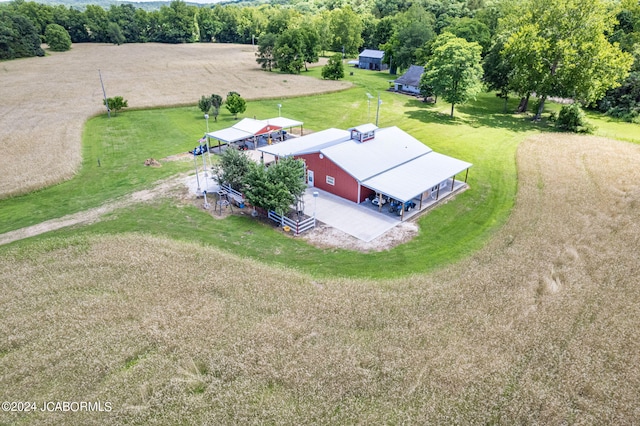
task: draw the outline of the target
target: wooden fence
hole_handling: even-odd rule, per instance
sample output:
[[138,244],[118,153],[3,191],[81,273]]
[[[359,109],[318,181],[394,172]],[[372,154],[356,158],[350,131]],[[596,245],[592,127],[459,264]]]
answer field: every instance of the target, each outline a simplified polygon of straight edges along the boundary
[[269,211],[268,216],[270,219],[283,226],[287,226],[293,230],[295,235],[298,235],[303,232],[313,228],[316,226],[316,221],[314,217],[310,217],[301,221],[294,220],[289,218],[285,216],[282,216],[273,211]]

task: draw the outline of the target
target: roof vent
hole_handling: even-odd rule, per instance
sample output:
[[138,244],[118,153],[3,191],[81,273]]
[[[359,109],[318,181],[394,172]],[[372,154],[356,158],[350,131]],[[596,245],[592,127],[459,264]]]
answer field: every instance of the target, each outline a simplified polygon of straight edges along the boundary
[[375,131],[379,128],[372,124],[366,124],[350,129],[351,133],[351,139],[361,142],[364,142],[375,138]]

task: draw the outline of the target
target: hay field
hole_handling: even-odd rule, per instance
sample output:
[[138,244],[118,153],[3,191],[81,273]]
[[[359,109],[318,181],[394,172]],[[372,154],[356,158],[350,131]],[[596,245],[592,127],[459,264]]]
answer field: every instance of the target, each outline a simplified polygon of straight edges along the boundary
[[0,63],[0,147],[2,151],[0,158],[0,198],[26,192],[56,183],[73,176],[81,161],[81,133],[84,122],[93,115],[104,112],[98,69],[101,70],[108,97],[121,96],[127,99],[131,108],[140,108],[158,106],[196,104],[201,95],[215,93],[225,96],[232,89],[248,99],[293,96],[338,90],[349,86],[347,82],[323,81],[297,76],[263,72],[257,66],[253,48],[246,45],[214,44],[167,45],[148,43],[117,46],[105,44],[75,44],[70,52],[53,53],[43,58],[30,58]]
[[598,138],[552,134],[531,137],[518,150],[519,195],[510,220],[484,249],[462,262],[430,274],[383,282],[313,278],[296,272],[280,270],[200,246],[137,235],[55,239],[11,247],[0,260],[0,315],[4,323],[0,335],[0,400],[111,401],[111,413],[0,413],[0,420],[44,424],[504,424],[634,424],[640,416],[637,393],[640,388],[640,293],[637,248],[640,244],[640,146]]

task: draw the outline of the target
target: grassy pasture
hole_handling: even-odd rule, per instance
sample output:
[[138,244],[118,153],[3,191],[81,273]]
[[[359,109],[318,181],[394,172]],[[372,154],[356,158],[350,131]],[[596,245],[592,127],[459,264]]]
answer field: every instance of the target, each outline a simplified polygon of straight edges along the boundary
[[[250,102],[244,116],[266,118],[277,115],[277,103],[281,103],[283,115],[304,121],[306,129],[319,130],[330,126],[345,128],[357,124],[375,120],[377,99],[373,99],[370,112],[366,94],[381,95],[379,126],[398,125],[436,150],[474,163],[469,180],[473,190],[459,195],[456,201],[438,208],[420,220],[421,234],[409,243],[381,253],[345,255],[345,250],[320,250],[274,232],[271,228],[254,223],[248,218],[231,218],[226,221],[213,221],[204,213],[194,208],[189,213],[165,203],[156,209],[141,205],[111,216],[118,218],[89,228],[85,232],[110,232],[139,231],[189,240],[198,240],[242,255],[290,265],[315,274],[370,277],[375,278],[399,276],[425,271],[460,258],[480,247],[497,227],[504,223],[513,204],[516,187],[514,154],[517,144],[525,134],[537,131],[537,127],[523,118],[501,113],[501,101],[486,93],[472,106],[460,107],[454,119],[449,118],[447,105],[428,105],[414,98],[387,92],[389,74],[358,71],[349,77],[355,88],[334,94]],[[158,110],[126,111],[111,119],[101,116],[89,120],[84,133],[84,165],[77,178],[37,193],[2,201],[0,231],[7,231],[92,207],[146,186],[154,181],[191,168],[191,162],[167,162],[159,169],[146,168],[141,164],[148,157],[159,159],[191,149],[206,128],[205,120],[195,107]],[[224,109],[218,121],[209,120],[210,130],[226,127],[236,122]],[[312,76],[319,74],[319,69],[308,72]],[[195,220],[182,220],[186,213]],[[65,204],[58,202],[62,197],[69,200]]]
[[[458,110],[455,120],[447,118],[448,105],[428,106],[413,99],[382,92],[381,125],[397,124],[435,149],[473,162],[470,190],[421,219],[421,235],[413,242],[381,254],[357,254],[335,250],[317,250],[243,217],[214,220],[196,208],[161,199],[113,213],[102,222],[86,227],[62,230],[0,248],[0,398],[6,401],[99,400],[113,403],[112,413],[0,413],[0,424],[488,424],[633,424],[640,416],[636,395],[640,385],[638,327],[640,322],[637,259],[640,190],[635,177],[640,163],[639,146],[600,138],[549,133],[519,117],[501,114],[501,104],[489,94]],[[0,220],[9,229],[18,226],[18,218],[40,209],[50,218],[61,197],[80,200],[54,214],[64,214],[146,186],[164,176],[191,168],[189,163],[165,164],[161,169],[145,169],[139,162],[192,148],[205,126],[197,109],[126,111],[107,133],[104,119],[90,120],[85,130],[83,182],[104,193],[91,198],[77,180],[32,195],[0,201]],[[352,75],[356,88],[333,96],[252,102],[246,116],[272,117],[281,102],[283,115],[303,119],[309,128],[342,127],[369,120],[365,94],[385,86],[384,75]],[[635,127],[605,120],[600,133],[636,142]],[[285,256],[294,256],[301,269],[286,268]],[[394,277],[385,279],[340,278],[335,275]],[[438,238],[424,230],[447,229]],[[167,133],[166,122],[185,135]],[[151,141],[146,135],[154,129],[160,137]],[[97,170],[97,157],[108,171]]]
[[640,192],[635,176],[640,165],[640,146],[591,137],[549,134],[530,137],[518,147],[518,198],[510,218],[486,246],[466,259],[429,274],[418,274],[382,281],[314,277],[231,254],[226,250],[138,233],[100,235],[70,232],[23,241],[0,249],[0,306],[4,328],[0,336],[0,394],[3,400],[110,400],[112,413],[0,413],[0,422],[31,424],[401,424],[632,424],[638,417],[637,390],[640,385],[640,344],[636,336],[640,317],[636,254],[628,247],[637,247]]

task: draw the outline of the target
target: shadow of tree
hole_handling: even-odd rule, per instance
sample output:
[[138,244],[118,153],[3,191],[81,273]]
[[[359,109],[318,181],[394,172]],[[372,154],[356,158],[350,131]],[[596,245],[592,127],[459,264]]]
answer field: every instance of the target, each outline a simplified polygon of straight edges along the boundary
[[[493,99],[486,93],[476,100],[463,105],[456,105],[453,118],[449,113],[442,112],[443,100],[436,104],[428,103],[413,99],[409,99],[405,105],[408,118],[430,124],[465,125],[475,128],[485,127],[498,128],[515,132],[524,132],[535,130],[553,131],[554,130],[546,118],[540,121],[532,121],[533,114],[504,113],[504,100],[497,98]],[[507,106],[507,111],[515,111],[518,99],[510,99]]]

